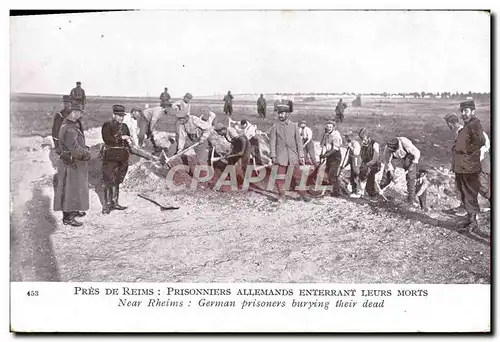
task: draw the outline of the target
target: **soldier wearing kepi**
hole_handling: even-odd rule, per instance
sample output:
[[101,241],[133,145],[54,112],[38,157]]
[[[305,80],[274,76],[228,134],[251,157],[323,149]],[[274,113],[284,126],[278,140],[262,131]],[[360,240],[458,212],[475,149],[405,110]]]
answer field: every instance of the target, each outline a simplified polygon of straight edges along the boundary
[[70,94],[71,102],[73,102],[78,103],[82,105],[82,109],[84,109],[86,104],[86,96],[85,92],[83,88],[81,88],[81,82],[76,82],[76,87],[71,90]]
[[[479,177],[481,186],[479,192],[479,194],[489,201],[490,201],[491,193],[490,188],[491,190],[490,161],[490,140],[486,132],[483,131],[485,141],[485,145],[481,147],[480,153],[480,157],[481,165],[482,169]],[[460,131],[463,127],[460,123],[457,115],[453,113],[445,115],[444,119],[446,123],[454,135],[454,142],[455,144],[457,139]],[[466,216],[467,214],[464,207],[462,202],[459,207],[452,210],[455,211],[458,216]],[[454,154],[452,151],[452,169],[453,171],[454,158]],[[489,211],[491,208],[482,208],[481,212],[482,211]],[[461,211],[463,208],[463,212]],[[457,190],[458,192],[458,185]]]
[[113,105],[113,116],[112,120],[103,124],[102,129],[102,138],[105,144],[102,151],[103,165],[103,180],[105,185],[104,194],[103,214],[108,214],[113,210],[125,210],[127,207],[119,205],[119,186],[123,181],[128,170],[128,164],[130,153],[138,155],[149,160],[153,159],[158,161],[159,159],[135,147],[128,126],[123,123],[126,108],[122,105]]
[[374,197],[378,194],[375,177],[381,168],[380,155],[380,144],[372,138],[370,133],[364,127],[359,131],[358,135],[361,140],[361,147],[360,151],[361,163],[359,175],[360,185],[359,192],[351,194],[351,198],[359,198],[364,195],[365,190],[370,197]]
[[71,112],[64,121],[59,132],[59,147],[61,151],[54,197],[54,211],[63,211],[63,225],[79,226],[83,225],[74,218],[85,216],[85,211],[89,209],[88,165],[91,156],[90,149],[86,146],[84,134],[81,130],[78,122],[84,114],[81,104],[73,103],[71,107]]
[[[64,120],[66,119],[71,112],[71,103],[70,96],[64,95],[62,98],[63,108],[54,116],[52,128],[52,137],[54,145],[54,149],[50,152],[50,158],[56,168],[59,160],[59,157],[61,153],[59,143],[59,133]],[[83,132],[83,128],[80,119],[77,122],[81,131]]]
[[454,161],[453,170],[455,174],[458,189],[460,193],[462,202],[467,212],[467,220],[459,225],[459,230],[467,230],[478,233],[482,235],[477,222],[477,215],[480,211],[478,200],[478,194],[481,186],[479,178],[482,169],[481,160],[481,149],[485,144],[484,132],[480,121],[475,115],[475,104],[473,100],[460,103],[461,116],[464,122],[464,127],[460,130],[453,150],[454,156]]
[[407,190],[408,194],[406,203],[402,206],[411,206],[415,200],[416,177],[418,164],[420,160],[420,152],[416,146],[407,138],[403,137],[398,137],[387,141],[383,156],[384,164],[384,172],[380,187],[383,188],[388,185],[394,180],[394,167],[392,164],[393,159],[402,160],[402,166],[406,173]]

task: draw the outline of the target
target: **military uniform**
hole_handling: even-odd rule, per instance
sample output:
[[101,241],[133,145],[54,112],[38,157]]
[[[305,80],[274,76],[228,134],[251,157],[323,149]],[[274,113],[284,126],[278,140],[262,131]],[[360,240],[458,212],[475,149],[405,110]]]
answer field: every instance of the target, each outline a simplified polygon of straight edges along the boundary
[[[459,131],[457,139],[453,149],[454,159],[453,170],[455,173],[457,186],[461,196],[461,200],[468,214],[470,222],[476,222],[475,216],[480,210],[477,197],[481,186],[479,176],[483,169],[481,162],[481,148],[485,145],[485,141],[483,129],[479,119],[473,115],[469,122],[465,123],[464,127]],[[468,101],[460,103],[460,110],[468,108],[475,110],[475,105],[473,101]]]
[[[75,226],[80,226],[83,224],[75,220],[75,216],[84,216],[80,211],[85,211],[89,209],[88,163],[90,159],[90,149],[86,146],[84,133],[77,121],[67,116],[60,129],[58,139],[61,156],[58,167],[57,177],[57,181],[55,185],[54,204],[54,211],[63,211],[63,223]],[[82,106],[76,103],[72,105],[72,110],[78,111],[82,111]]]
[[[104,199],[105,203],[103,207],[103,213],[107,214],[112,210],[123,210],[127,208],[118,204],[119,196],[119,186],[123,181],[128,170],[128,162],[129,158],[128,143],[122,136],[130,136],[130,132],[128,126],[115,120],[112,120],[103,124],[102,129],[102,138],[104,142],[103,157],[103,181],[105,185],[104,194]],[[113,105],[113,114],[124,116],[125,112],[124,106],[118,105]]]
[[81,105],[83,110],[85,108],[86,102],[86,95],[84,89],[80,87],[81,83],[77,81],[77,87],[73,88],[70,93],[70,98],[72,103],[77,103]]
[[169,94],[166,89],[160,96],[160,106],[165,109],[173,107],[170,101],[171,99],[170,94]]
[[233,112],[232,100],[234,99],[233,95],[228,92],[228,94],[224,96],[224,113],[229,116],[231,116]]
[[338,122],[342,123],[344,118],[344,111],[347,107],[347,105],[342,101],[344,100],[340,99],[335,109],[336,117]]
[[262,95],[257,101],[257,109],[259,116],[259,117],[264,118],[266,117],[266,105],[267,107],[266,101],[263,97]]

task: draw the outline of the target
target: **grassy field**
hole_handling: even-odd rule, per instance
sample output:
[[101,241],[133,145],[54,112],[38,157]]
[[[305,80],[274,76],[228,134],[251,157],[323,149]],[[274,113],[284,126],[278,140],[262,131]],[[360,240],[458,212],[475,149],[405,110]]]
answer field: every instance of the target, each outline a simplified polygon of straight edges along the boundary
[[[91,190],[91,207],[81,229],[61,225],[60,214],[51,210],[53,193],[51,182],[53,171],[49,159],[49,150],[40,146],[41,138],[32,137],[50,135],[52,115],[59,106],[59,96],[12,95],[11,110],[12,145],[11,150],[12,211],[11,216],[11,280],[39,281],[264,282],[411,283],[490,283],[490,243],[488,239],[456,231],[456,219],[439,213],[441,209],[458,204],[452,197],[440,197],[437,190],[430,191],[433,210],[427,214],[411,209],[406,211],[392,205],[340,198],[325,197],[306,203],[290,200],[283,203],[270,202],[266,197],[253,193],[219,193],[208,190],[173,192],[166,190],[165,180],[151,172],[146,162],[139,162],[131,167],[122,191],[123,203],[130,207],[127,211],[104,216],[96,192]],[[447,112],[457,112],[458,102],[424,99],[398,100],[364,99],[363,108],[348,108],[340,132],[357,131],[362,127],[369,128],[377,140],[382,141],[395,136],[405,136],[413,140],[422,153],[422,160],[425,164],[448,167],[451,133],[442,119]],[[318,140],[325,121],[333,116],[336,99],[296,102],[293,120],[306,119]],[[99,126],[110,118],[112,104],[123,103],[129,110],[132,106],[157,105],[154,99],[98,97],[88,103],[89,114],[84,124],[87,129]],[[247,119],[266,132],[276,119],[276,114],[269,110],[267,119],[257,118],[255,101],[247,96],[241,102],[236,95],[233,119]],[[149,191],[182,208],[174,212],[160,212],[158,208],[139,198],[137,193]],[[205,106],[216,112],[219,120],[223,120],[222,103],[207,98],[197,101],[195,96],[192,110],[196,114]],[[490,134],[490,103],[478,103],[477,113],[486,131]],[[173,132],[173,118],[165,116],[160,123],[160,130]],[[490,214],[481,214],[481,226],[488,232],[490,225]],[[98,131],[92,131],[90,141],[94,144],[99,142]],[[402,197],[397,188],[392,195]]]

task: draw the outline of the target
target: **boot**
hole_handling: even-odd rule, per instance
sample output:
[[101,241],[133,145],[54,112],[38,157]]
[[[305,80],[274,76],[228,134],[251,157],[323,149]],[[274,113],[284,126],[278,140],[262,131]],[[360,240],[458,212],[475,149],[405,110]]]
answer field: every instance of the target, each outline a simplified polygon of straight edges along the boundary
[[102,213],[106,215],[110,213],[111,209],[110,210],[111,194],[111,186],[107,185],[106,185],[104,189],[104,202],[103,206]]
[[64,225],[68,225],[76,227],[82,226],[83,224],[83,223],[76,221],[74,217],[74,214],[70,212],[64,212],[63,215],[63,223]]
[[86,216],[86,213],[83,211],[75,211],[74,214],[75,217],[82,217]]
[[462,232],[468,232],[470,233],[477,232],[479,229],[477,221],[477,214],[473,213],[468,213],[467,215],[467,219],[464,221],[458,224],[458,228],[457,231]]
[[118,204],[119,198],[119,185],[114,185],[112,188],[111,206],[111,210],[124,210],[128,208],[125,206],[121,206]]

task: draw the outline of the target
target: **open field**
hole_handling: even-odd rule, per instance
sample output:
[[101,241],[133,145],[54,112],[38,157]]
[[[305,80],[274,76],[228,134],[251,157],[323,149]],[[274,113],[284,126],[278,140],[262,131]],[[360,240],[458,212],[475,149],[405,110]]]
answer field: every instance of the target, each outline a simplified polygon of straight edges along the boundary
[[[123,191],[122,202],[130,207],[127,211],[104,216],[96,192],[91,189],[91,207],[79,229],[61,225],[61,213],[51,211],[53,191],[51,185],[53,171],[49,158],[49,149],[42,146],[50,132],[53,114],[58,110],[60,96],[13,95],[11,99],[11,123],[12,135],[11,158],[11,280],[37,281],[250,282],[427,283],[490,283],[490,243],[488,239],[456,232],[456,219],[439,212],[458,203],[453,196],[443,195],[441,187],[432,188],[430,193],[433,210],[428,215],[413,209],[405,211],[396,207],[359,200],[325,197],[306,203],[290,200],[284,203],[275,203],[256,193],[219,193],[208,190],[177,192],[166,191],[164,180],[148,171],[147,163],[137,162],[131,166]],[[395,136],[404,136],[413,140],[422,153],[422,162],[427,165],[448,167],[452,135],[442,118],[447,112],[457,112],[458,102],[446,100],[414,99],[403,100],[363,99],[363,107],[347,109],[341,133],[367,127],[380,142]],[[156,99],[100,97],[90,100],[86,109],[91,113],[84,121],[89,145],[101,143],[97,127],[110,118],[112,104],[124,103],[128,111],[132,106],[157,105]],[[292,120],[306,119],[318,140],[326,120],[333,117],[337,99],[320,100],[308,102],[296,102]],[[257,118],[255,99],[248,97],[240,101],[235,94],[233,119],[247,119],[266,132],[276,118],[268,97],[268,118]],[[137,192],[153,192],[180,206],[180,211],[160,212],[158,208],[138,197]],[[214,99],[197,100],[195,95],[192,111],[197,115],[204,105],[217,113],[217,120],[223,120],[222,103]],[[486,132],[490,134],[490,103],[477,103],[477,113]],[[160,130],[173,132],[174,118],[166,116],[160,121]],[[490,213],[481,215],[480,223],[487,232],[490,226]],[[402,187],[394,190],[390,195],[396,199],[402,197]]]

